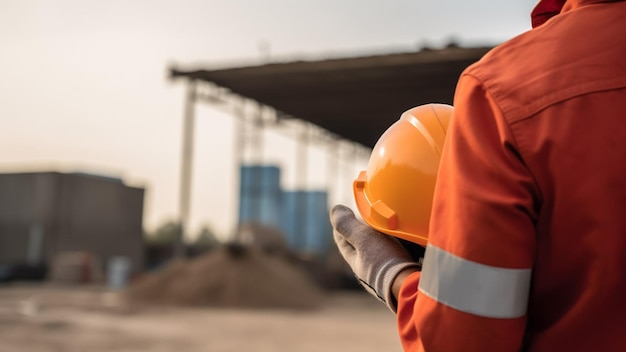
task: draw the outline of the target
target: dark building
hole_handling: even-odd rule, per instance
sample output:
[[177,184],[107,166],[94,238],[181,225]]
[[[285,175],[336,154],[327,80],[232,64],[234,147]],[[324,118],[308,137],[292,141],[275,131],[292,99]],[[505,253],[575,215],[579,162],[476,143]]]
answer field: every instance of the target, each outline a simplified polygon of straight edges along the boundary
[[35,265],[49,267],[59,254],[70,252],[82,252],[91,254],[105,271],[108,260],[114,257],[127,257],[131,264],[131,274],[143,270],[144,245],[142,224],[144,189],[126,186],[120,179],[77,173],[40,172],[42,173],[20,173],[0,174],[0,267]]

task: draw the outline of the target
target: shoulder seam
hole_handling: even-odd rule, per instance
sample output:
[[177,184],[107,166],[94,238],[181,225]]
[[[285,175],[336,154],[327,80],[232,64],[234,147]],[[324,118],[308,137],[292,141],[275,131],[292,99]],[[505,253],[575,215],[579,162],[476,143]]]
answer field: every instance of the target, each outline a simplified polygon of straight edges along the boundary
[[503,109],[500,102],[501,98],[497,92],[492,89],[485,81],[475,74],[467,72],[465,74],[473,77],[481,83],[487,93],[493,98],[504,117],[505,116],[508,123],[512,125],[532,117],[541,111],[551,106],[570,99],[580,96],[609,90],[622,89],[626,88],[626,76],[622,76],[614,78],[583,83],[559,90],[533,101],[522,102],[515,108],[508,110]]

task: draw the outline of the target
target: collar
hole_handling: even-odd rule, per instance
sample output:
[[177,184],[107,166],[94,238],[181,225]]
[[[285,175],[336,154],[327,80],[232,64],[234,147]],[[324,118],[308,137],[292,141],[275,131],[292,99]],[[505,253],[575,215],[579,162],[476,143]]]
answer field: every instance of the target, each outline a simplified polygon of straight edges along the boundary
[[531,13],[531,19],[532,27],[535,28],[541,25],[551,18],[562,12],[566,12],[582,6],[595,3],[610,2],[623,1],[621,0],[540,0]]

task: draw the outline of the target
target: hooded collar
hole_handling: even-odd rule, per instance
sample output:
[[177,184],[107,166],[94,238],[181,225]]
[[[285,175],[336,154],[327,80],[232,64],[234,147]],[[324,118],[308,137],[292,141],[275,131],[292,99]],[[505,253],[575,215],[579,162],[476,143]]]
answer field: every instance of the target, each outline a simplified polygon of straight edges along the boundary
[[532,27],[535,28],[541,25],[554,16],[562,12],[565,12],[583,5],[595,3],[622,1],[620,0],[540,0],[531,13],[531,19]]

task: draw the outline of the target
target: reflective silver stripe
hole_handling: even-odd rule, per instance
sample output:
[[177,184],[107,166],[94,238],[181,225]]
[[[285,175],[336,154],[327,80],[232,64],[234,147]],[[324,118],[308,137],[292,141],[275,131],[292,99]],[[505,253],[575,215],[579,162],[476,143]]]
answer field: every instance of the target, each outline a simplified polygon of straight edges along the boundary
[[516,318],[524,316],[526,312],[531,276],[531,269],[510,269],[484,265],[461,258],[435,246],[428,244],[425,255],[423,269],[419,283],[419,291],[437,301],[445,305],[464,312],[484,317],[497,318]]

